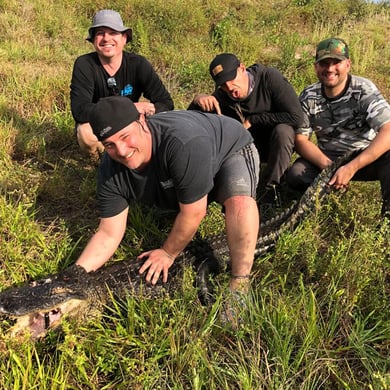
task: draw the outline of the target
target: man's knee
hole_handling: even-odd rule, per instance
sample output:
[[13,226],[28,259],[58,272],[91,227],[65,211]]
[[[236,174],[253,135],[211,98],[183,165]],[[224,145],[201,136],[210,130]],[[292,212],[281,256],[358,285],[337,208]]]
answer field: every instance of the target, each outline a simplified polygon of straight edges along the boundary
[[293,164],[287,171],[285,175],[285,179],[289,187],[296,189],[295,188],[299,187],[299,170],[296,165],[297,164]]
[[315,177],[320,171],[314,172],[314,169],[309,169],[311,165],[301,158],[298,158],[294,164],[290,167],[286,173],[286,181],[289,187],[298,191],[303,191],[311,184]]
[[272,134],[272,137],[276,140],[285,144],[289,144],[293,145],[294,143],[295,136],[295,132],[292,126],[285,124],[279,124],[274,127]]
[[238,209],[242,208],[245,210],[247,205],[249,204],[256,203],[255,197],[248,195],[235,195],[228,198],[224,201],[223,205],[225,208],[234,209]]
[[[226,199],[223,203],[223,212],[225,216],[227,225],[230,225],[229,221],[235,225],[235,229],[240,226],[236,226],[238,220],[244,218],[247,222],[249,224],[253,222],[258,222],[259,218],[258,209],[256,201],[254,197],[247,195],[235,195]],[[231,230],[232,226],[226,226],[227,230]],[[244,228],[244,226],[241,227]]]
[[[285,168],[286,169],[289,165],[294,148],[295,133],[293,128],[291,126],[284,124],[278,124],[272,131],[268,147],[269,148],[269,152],[267,160],[274,161],[272,160],[277,159]],[[271,157],[273,153],[274,157]]]

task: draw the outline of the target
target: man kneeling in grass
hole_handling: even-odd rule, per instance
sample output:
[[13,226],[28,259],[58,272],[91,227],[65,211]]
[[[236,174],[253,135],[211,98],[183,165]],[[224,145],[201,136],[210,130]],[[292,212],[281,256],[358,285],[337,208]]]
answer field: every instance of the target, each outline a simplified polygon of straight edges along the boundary
[[[259,173],[259,156],[250,133],[245,131],[239,122],[231,118],[194,111],[174,111],[159,113],[147,118],[138,112],[132,101],[126,97],[115,96],[100,99],[91,115],[90,122],[94,133],[104,146],[106,151],[99,168],[98,187],[98,206],[101,218],[99,227],[76,262],[88,271],[96,270],[109,260],[119,245],[125,233],[129,208],[134,201],[177,212],[172,229],[161,247],[143,253],[138,257],[144,261],[139,273],[146,274],[145,280],[155,285],[161,275],[164,282],[168,280],[168,271],[175,259],[191,241],[207,211],[208,203],[215,201],[223,205],[231,264],[230,293],[229,303],[242,302],[243,295],[248,292],[250,275],[259,228],[259,214],[255,199]],[[226,310],[233,316],[235,310]]]
[[[336,171],[329,183],[335,189],[347,189],[350,180],[361,180],[366,181],[379,180],[383,199],[382,216],[390,219],[390,106],[380,93],[378,89],[370,80],[350,74],[351,62],[349,55],[349,49],[345,41],[339,38],[329,38],[319,43],[316,50],[315,69],[319,81],[309,86],[301,93],[300,98],[305,116],[305,124],[296,130],[295,147],[300,156],[288,171],[287,178],[289,185],[298,190],[304,190],[309,186],[320,171],[330,165],[339,156],[351,151],[359,152],[356,157]],[[310,137],[314,132],[319,145],[312,143]]]

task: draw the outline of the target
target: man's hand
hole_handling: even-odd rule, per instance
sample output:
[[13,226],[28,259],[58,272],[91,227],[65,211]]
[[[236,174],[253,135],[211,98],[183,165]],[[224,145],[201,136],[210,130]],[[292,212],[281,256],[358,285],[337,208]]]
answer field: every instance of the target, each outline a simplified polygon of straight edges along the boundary
[[155,113],[155,107],[153,103],[147,102],[136,102],[134,104],[137,110],[140,114],[144,114],[146,116],[154,115]]
[[249,129],[252,125],[249,119],[245,119],[243,122],[243,125],[245,129]]
[[340,167],[335,173],[331,179],[328,184],[332,187],[337,190],[342,189],[348,189],[348,186],[350,181],[356,172],[355,171],[355,170],[350,167],[348,163],[345,165]]
[[161,273],[163,274],[163,282],[166,283],[168,279],[168,271],[175,259],[188,244],[191,241],[207,211],[207,194],[200,199],[192,203],[188,204],[179,203],[180,210],[175,219],[172,229],[162,247],[163,248],[156,249],[142,253],[138,258],[141,259],[146,258],[139,272],[142,274],[147,270],[146,281],[156,285]]
[[211,95],[201,94],[199,94],[194,97],[193,102],[197,105],[203,110],[201,111],[210,112],[214,112],[214,111],[219,115],[221,115],[221,111],[219,103],[215,97]]
[[149,269],[145,278],[147,282],[151,282],[154,286],[157,282],[162,271],[163,275],[163,282],[166,283],[168,279],[168,270],[172,265],[174,261],[174,257],[166,252],[164,249],[157,249],[145,252],[138,256],[138,259],[142,259],[146,257],[146,260],[140,269],[140,274],[142,274],[148,269]]

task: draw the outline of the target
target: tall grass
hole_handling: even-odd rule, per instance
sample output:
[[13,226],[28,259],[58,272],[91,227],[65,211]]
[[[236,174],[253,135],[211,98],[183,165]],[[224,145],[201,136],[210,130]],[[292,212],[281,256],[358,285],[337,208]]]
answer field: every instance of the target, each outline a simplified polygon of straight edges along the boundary
[[[0,319],[0,389],[8,389],[362,389],[390,389],[389,226],[379,226],[380,195],[378,183],[352,183],[349,193],[329,196],[298,229],[281,237],[274,251],[255,261],[250,302],[241,328],[234,330],[220,323],[218,315],[227,275],[216,278],[217,301],[210,309],[200,305],[190,269],[173,298],[150,300],[130,296],[121,301],[113,300],[101,316],[82,323],[65,320],[61,333],[53,332],[39,342],[8,339],[6,332],[8,320]],[[176,0],[92,1],[11,0],[0,2],[0,60],[0,251],[1,255],[0,288],[55,272],[73,263],[97,225],[95,205],[95,165],[80,154],[75,138],[69,104],[69,87],[73,60],[93,48],[85,39],[92,16],[98,9],[111,8],[121,11],[125,24],[133,27],[134,39],[128,48],[146,56],[156,68],[171,92],[177,109],[186,108],[195,93],[213,91],[207,65],[216,53],[234,51],[246,65],[257,61],[280,68],[298,92],[315,79],[312,65],[315,45],[321,39],[335,35],[345,38],[350,44],[354,73],[372,79],[390,99],[390,22],[388,1],[373,5],[360,0],[278,0],[267,2],[254,0],[230,1],[211,0],[193,1]],[[122,260],[152,246],[165,237],[170,225],[152,210],[133,209],[132,222],[114,260]],[[199,232],[205,236],[223,230],[223,223],[218,206],[213,205]]]

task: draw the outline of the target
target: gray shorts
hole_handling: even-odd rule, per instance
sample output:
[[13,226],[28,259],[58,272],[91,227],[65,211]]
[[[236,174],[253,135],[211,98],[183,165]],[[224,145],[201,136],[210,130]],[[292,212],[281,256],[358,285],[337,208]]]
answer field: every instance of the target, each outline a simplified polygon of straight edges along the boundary
[[229,197],[243,195],[252,197],[256,200],[256,191],[259,179],[260,165],[260,159],[257,149],[253,142],[235,153],[225,160],[214,179],[214,187],[209,196],[209,202],[214,201],[223,204]]

